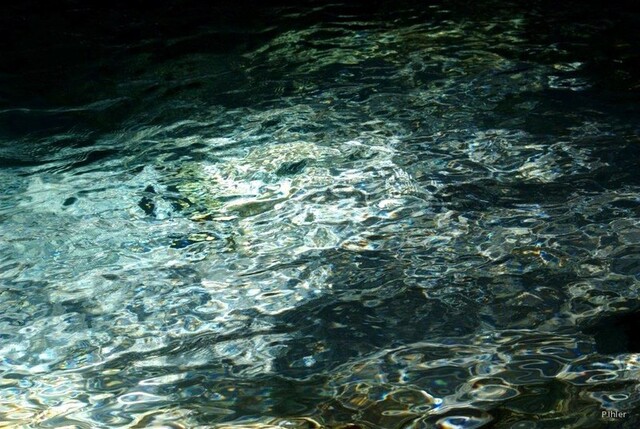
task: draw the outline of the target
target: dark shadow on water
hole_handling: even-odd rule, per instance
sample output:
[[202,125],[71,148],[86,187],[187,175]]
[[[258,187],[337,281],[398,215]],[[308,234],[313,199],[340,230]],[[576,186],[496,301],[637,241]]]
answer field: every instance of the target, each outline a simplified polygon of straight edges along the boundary
[[596,344],[596,348],[599,353],[606,354],[640,353],[640,311],[626,312],[605,317],[596,323],[582,330],[585,334],[593,336]]

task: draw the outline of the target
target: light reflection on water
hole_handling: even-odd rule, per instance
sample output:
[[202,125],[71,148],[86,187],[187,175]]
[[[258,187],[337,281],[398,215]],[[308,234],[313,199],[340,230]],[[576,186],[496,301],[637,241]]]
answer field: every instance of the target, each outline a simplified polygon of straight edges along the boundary
[[[34,427],[191,427],[472,428],[494,423],[499,427],[604,427],[601,410],[636,410],[638,366],[636,354],[600,355],[582,328],[603,315],[638,306],[638,176],[631,168],[637,152],[637,128],[593,92],[599,83],[576,52],[531,39],[526,27],[537,18],[524,12],[461,17],[439,5],[398,15],[397,19],[347,20],[328,6],[325,13],[336,18],[301,27],[281,25],[262,45],[222,55],[191,52],[157,62],[145,50],[125,50],[127,67],[114,76],[119,85],[97,91],[95,101],[71,108],[5,109],[0,113],[41,124],[75,122],[77,126],[3,139],[0,208],[2,234],[1,271],[0,415],[7,425]],[[104,133],[86,117],[125,117],[114,129]]]

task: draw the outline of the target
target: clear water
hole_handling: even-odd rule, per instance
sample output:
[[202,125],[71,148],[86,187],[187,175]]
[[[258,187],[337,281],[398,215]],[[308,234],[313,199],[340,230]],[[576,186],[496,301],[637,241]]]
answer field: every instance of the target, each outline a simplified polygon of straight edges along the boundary
[[[638,16],[615,9],[589,11],[570,3],[561,9],[486,2],[469,6],[454,2],[412,6],[378,3],[372,8],[337,3],[258,8],[251,16],[239,5],[236,14],[220,18],[217,10],[166,11],[159,25],[144,13],[127,15],[128,24],[110,33],[118,19],[100,9],[73,11],[87,26],[48,43],[36,15],[33,39],[14,44],[15,70],[2,74],[0,131],[0,427],[157,428],[161,427],[266,428],[531,428],[634,427],[638,424],[640,357],[630,352],[601,354],[584,328],[606,316],[638,308],[640,291],[639,54],[633,38]],[[627,412],[626,418],[602,418],[603,410]]]

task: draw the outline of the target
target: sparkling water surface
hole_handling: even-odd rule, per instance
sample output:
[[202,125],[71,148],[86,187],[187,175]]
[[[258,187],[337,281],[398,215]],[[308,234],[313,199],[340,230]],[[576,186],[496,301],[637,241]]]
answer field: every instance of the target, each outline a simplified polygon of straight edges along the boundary
[[[132,428],[136,427],[251,428],[575,428],[636,427],[640,422],[640,349],[598,350],[592,327],[608,317],[640,308],[640,103],[640,54],[637,41],[638,16],[613,7],[592,9],[571,3],[555,6],[486,1],[470,5],[453,2],[321,3],[220,7],[186,2],[152,10],[76,7],[52,16],[12,8],[13,15],[28,14],[30,37],[3,42],[9,61],[0,76],[0,427]],[[627,412],[624,418],[601,417],[605,410]]]

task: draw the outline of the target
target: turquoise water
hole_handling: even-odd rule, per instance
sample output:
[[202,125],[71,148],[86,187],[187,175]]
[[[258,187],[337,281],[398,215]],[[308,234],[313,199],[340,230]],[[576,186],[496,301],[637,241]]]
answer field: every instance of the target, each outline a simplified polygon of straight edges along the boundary
[[[75,8],[69,16],[86,23],[75,32],[34,12],[32,39],[15,42],[7,52],[15,67],[0,76],[0,347],[0,427],[134,428],[139,427],[285,428],[558,428],[637,427],[639,353],[618,329],[597,333],[602,319],[635,311],[640,304],[640,176],[638,172],[638,46],[632,42],[638,16],[613,8],[589,11],[570,4],[555,10],[509,3],[356,6],[315,2],[308,6],[213,9],[188,3],[186,10],[112,12]],[[60,32],[61,38],[46,42],[47,27]],[[602,411],[626,412],[625,417],[603,417]],[[621,346],[598,347],[601,336]]]

